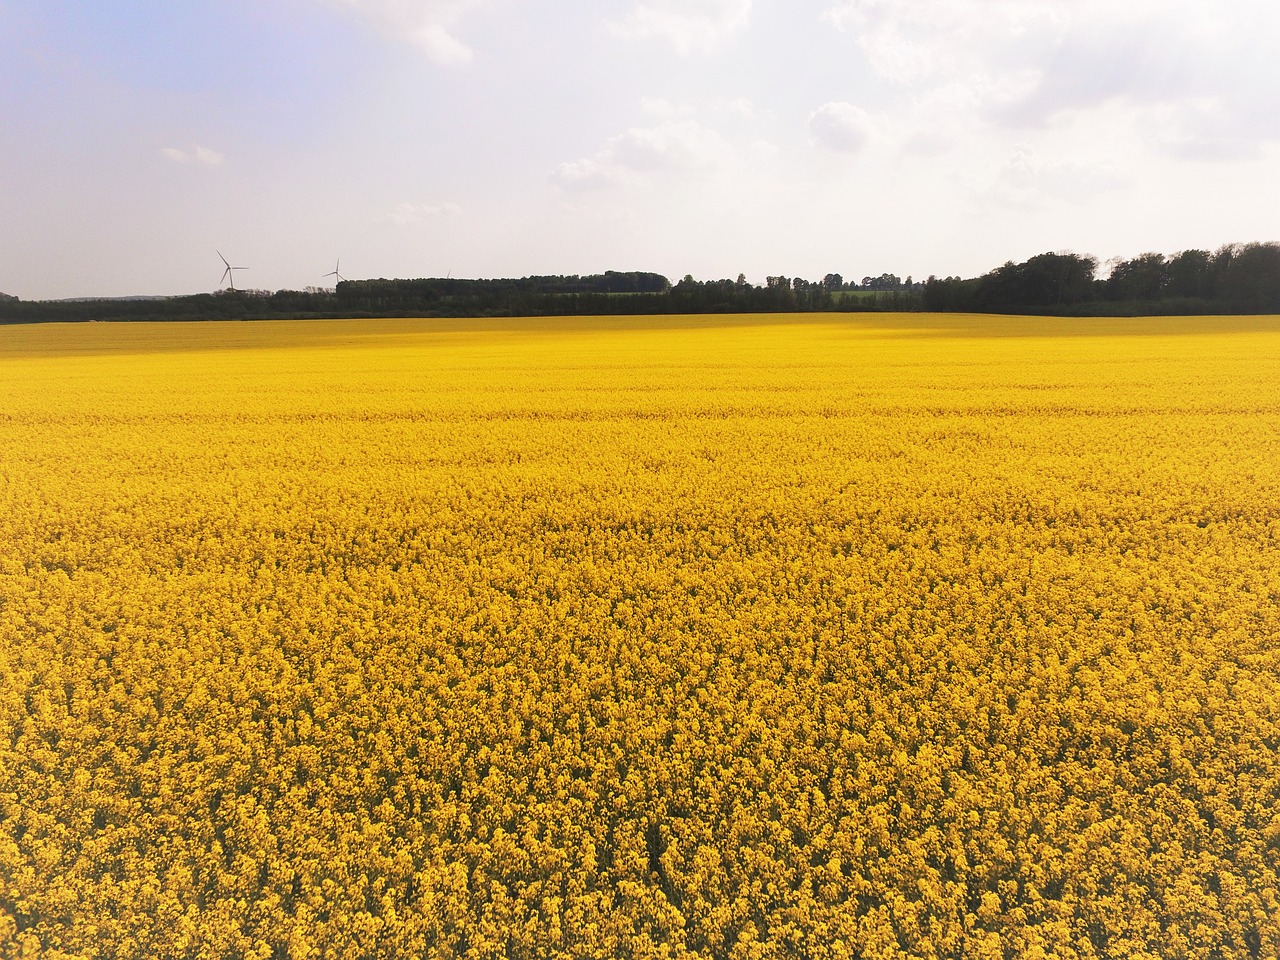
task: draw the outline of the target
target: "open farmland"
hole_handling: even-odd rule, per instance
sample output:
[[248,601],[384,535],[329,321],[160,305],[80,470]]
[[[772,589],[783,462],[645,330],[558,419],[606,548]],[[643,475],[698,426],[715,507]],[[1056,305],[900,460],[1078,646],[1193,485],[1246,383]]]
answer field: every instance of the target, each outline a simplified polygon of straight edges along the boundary
[[1119,957],[1263,957],[1280,951],[1280,319],[1260,318],[1095,321],[913,315],[0,327],[0,954],[99,957]]

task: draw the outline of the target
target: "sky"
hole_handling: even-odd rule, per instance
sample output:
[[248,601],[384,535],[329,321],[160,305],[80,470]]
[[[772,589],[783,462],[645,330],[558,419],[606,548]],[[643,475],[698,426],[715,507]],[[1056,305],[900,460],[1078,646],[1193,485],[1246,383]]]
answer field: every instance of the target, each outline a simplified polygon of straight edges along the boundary
[[1274,55],[1280,4],[1266,0],[595,0],[29,0],[0,0],[0,291],[26,299],[199,293],[219,288],[224,256],[238,267],[236,286],[270,290],[332,285],[335,266],[343,277],[496,277],[643,270],[696,279],[900,275],[970,276],[1050,250],[1093,254],[1101,259],[1280,238],[1280,59]]

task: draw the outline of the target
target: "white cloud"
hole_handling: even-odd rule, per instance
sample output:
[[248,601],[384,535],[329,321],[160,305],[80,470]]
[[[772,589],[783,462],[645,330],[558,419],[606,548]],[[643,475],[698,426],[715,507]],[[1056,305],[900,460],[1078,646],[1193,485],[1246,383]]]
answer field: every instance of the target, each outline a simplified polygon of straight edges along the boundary
[[177,163],[210,166],[221,165],[224,161],[223,155],[205,146],[197,145],[188,150],[171,147],[162,148],[161,152],[163,156]]
[[985,193],[986,197],[1007,206],[1024,209],[1039,207],[1054,201],[1085,203],[1098,194],[1124,185],[1124,178],[1101,162],[1046,156],[1031,144],[1021,143],[1016,146],[1008,160],[995,174]]
[[856,105],[846,102],[828,102],[809,115],[808,123],[813,142],[833,151],[845,153],[858,153],[880,136],[879,122],[870,114]]
[[1275,139],[1278,131],[1274,123],[1270,124],[1271,137],[1249,136],[1245,131],[1266,129],[1266,125],[1256,126],[1234,114],[1232,108],[1217,97],[1194,97],[1178,102],[1153,104],[1135,112],[1134,125],[1149,141],[1157,144],[1167,153],[1179,158],[1196,160],[1235,159],[1260,155],[1262,139]]
[[746,28],[750,20],[752,0],[641,0],[626,18],[611,25],[616,34],[633,39],[655,39],[668,43],[682,54],[706,52],[718,46],[734,34]]
[[474,55],[471,48],[451,34],[444,25],[437,23],[427,23],[411,33],[410,38],[430,59],[442,65],[463,64],[471,61]]
[[778,146],[771,141],[760,139],[752,141],[749,148],[751,156],[758,160],[765,161],[771,160],[780,154],[780,150]]
[[552,181],[562,187],[573,190],[581,190],[607,186],[620,179],[620,171],[614,169],[603,152],[599,155],[561,163],[556,167],[551,176]]
[[691,116],[696,112],[695,108],[687,104],[678,104],[661,98],[645,97],[641,99],[642,112],[655,118],[664,120],[680,118]]
[[984,99],[1024,95],[1036,80],[1038,63],[1060,30],[1068,11],[1096,5],[1096,0],[839,0],[827,12],[828,19],[857,40],[875,74],[891,84],[912,88],[960,84]]
[[754,103],[751,99],[744,97],[740,97],[728,102],[727,109],[732,113],[745,119],[752,119],[756,113],[756,107]]
[[454,217],[462,215],[462,208],[458,204],[450,202],[440,204],[404,202],[398,205],[387,217],[390,221],[402,225],[407,225],[444,217]]
[[455,27],[469,12],[484,5],[487,0],[323,0],[332,6],[351,11],[381,32],[395,39],[405,40],[417,47],[433,61],[443,65],[455,65],[470,62],[474,55],[473,49],[454,34]]
[[[1280,138],[1280,74],[1256,38],[1280,30],[1280,5],[1254,0],[1128,0],[1120,5],[1108,0],[837,0],[826,10],[829,21],[854,38],[874,73],[884,82],[909,94],[913,106],[945,98],[960,106],[970,125],[988,123],[1017,128],[1051,125],[1074,113],[1089,113],[1119,102],[1144,108],[1150,145],[1175,153],[1227,144],[1221,152],[1235,154]],[[1164,132],[1158,127],[1162,117],[1174,126]]]
[[567,189],[581,189],[634,182],[666,176],[694,176],[711,172],[725,165],[734,155],[733,147],[719,134],[690,118],[666,120],[653,126],[632,128],[610,139],[592,156],[560,164],[550,176],[553,182]]

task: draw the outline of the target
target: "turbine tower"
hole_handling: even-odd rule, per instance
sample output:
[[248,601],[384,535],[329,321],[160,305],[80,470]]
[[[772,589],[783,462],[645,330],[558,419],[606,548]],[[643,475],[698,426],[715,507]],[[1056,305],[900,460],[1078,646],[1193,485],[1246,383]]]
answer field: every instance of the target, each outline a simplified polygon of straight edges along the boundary
[[335,283],[345,281],[345,278],[339,273],[340,259],[335,262],[335,270],[324,275],[325,278],[331,277],[335,277]]
[[232,266],[220,252],[216,251],[224,264],[225,269],[219,284],[220,288],[223,282],[229,282],[230,289],[233,293],[236,289],[234,285],[234,275],[233,271],[247,269],[249,268],[242,266]]

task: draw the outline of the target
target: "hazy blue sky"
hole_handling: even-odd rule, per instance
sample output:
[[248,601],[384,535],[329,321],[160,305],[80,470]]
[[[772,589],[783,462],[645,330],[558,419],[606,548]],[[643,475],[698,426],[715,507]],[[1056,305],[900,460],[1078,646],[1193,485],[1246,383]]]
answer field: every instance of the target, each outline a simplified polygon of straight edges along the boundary
[[979,274],[1007,259],[1066,249],[1107,257],[1280,238],[1280,5],[1273,0],[606,0],[109,0],[0,0],[0,291],[28,298],[214,290],[223,271],[214,249],[248,267],[236,284],[271,289],[320,285],[339,257],[343,276],[501,276],[639,269],[706,278],[768,276]]

